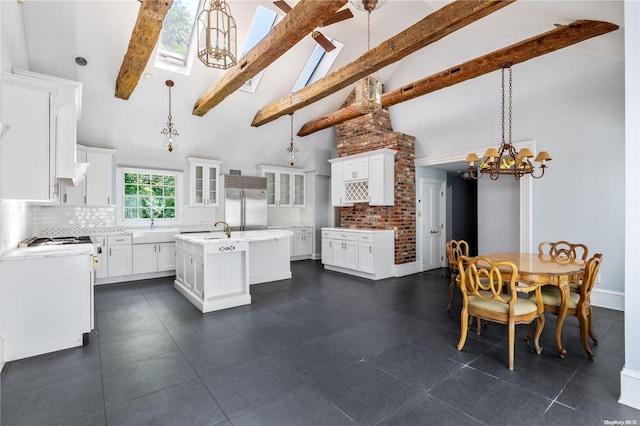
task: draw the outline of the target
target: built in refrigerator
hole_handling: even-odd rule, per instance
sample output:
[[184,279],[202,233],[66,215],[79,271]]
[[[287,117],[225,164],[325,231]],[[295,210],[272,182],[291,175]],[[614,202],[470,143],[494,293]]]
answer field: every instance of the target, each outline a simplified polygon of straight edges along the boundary
[[266,178],[261,177],[234,175],[224,175],[224,202],[225,220],[234,231],[241,231],[267,229],[267,191]]

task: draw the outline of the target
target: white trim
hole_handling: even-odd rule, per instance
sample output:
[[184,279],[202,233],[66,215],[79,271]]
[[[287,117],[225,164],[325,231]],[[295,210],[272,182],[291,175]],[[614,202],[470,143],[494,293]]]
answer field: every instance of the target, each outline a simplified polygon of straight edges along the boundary
[[640,392],[637,391],[640,389],[640,373],[634,370],[626,369],[626,363],[620,374],[620,383],[621,393],[618,402],[634,408],[640,410]]
[[422,261],[417,261],[409,263],[401,264],[394,264],[392,271],[394,277],[399,277],[406,276],[418,273],[422,271]]
[[[520,184],[520,252],[531,252],[532,248],[532,192],[533,190],[532,179],[529,175],[519,180]],[[465,158],[470,152],[474,152],[479,156],[483,155],[486,150],[492,147],[483,147],[474,149],[430,156],[415,159],[414,163],[416,167],[423,166],[429,166],[459,162],[464,162]],[[513,143],[514,147],[518,150],[526,147],[535,152],[536,144],[536,140],[530,140],[526,141]]]
[[624,311],[624,302],[625,296],[623,292],[599,289],[593,288],[591,296],[591,305],[620,311]]

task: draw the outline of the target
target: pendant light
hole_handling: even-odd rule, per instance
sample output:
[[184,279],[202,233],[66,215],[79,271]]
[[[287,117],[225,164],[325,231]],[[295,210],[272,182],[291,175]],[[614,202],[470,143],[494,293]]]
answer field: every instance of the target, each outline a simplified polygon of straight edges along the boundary
[[204,0],[203,8],[198,17],[197,25],[198,41],[198,57],[206,66],[221,69],[227,69],[237,64],[237,30],[235,21],[231,14],[230,8],[225,0]]
[[289,154],[289,162],[292,167],[295,163],[295,152],[299,152],[299,148],[294,144],[293,137],[293,113],[291,113],[290,116],[290,142],[288,148],[287,146],[287,150]]
[[171,90],[175,83],[171,80],[166,80],[165,84],[169,89],[169,111],[168,116],[167,127],[163,128],[161,132],[162,135],[165,135],[163,146],[167,151],[172,152],[177,148],[176,137],[180,135],[173,126],[171,110]]
[[[382,83],[378,78],[375,72],[359,80],[356,84],[356,109],[362,114],[375,113],[382,109],[381,99],[382,93]],[[371,13],[377,6],[379,0],[362,0],[362,4],[367,13],[367,51],[370,50],[370,21]]]

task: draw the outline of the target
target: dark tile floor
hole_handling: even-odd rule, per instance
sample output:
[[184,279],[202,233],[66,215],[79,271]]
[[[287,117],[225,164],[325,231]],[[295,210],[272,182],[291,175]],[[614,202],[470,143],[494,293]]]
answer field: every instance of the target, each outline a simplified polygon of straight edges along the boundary
[[463,352],[458,352],[460,296],[451,312],[446,312],[449,279],[440,270],[374,282],[324,270],[318,261],[293,262],[293,279],[252,286],[253,304],[203,315],[172,288],[172,279],[159,279],[96,287],[96,331],[91,335],[91,345],[8,363],[1,375],[1,425],[27,425],[355,425],[503,424],[508,425],[563,424],[604,425],[606,420],[640,422],[640,412],[618,403],[619,373],[623,366],[623,313],[595,307],[594,328],[600,340],[594,361],[587,360],[579,342],[577,320],[568,318],[563,336],[569,354],[563,360],[557,356],[553,338],[556,319],[549,314],[542,338],[543,354],[537,355],[523,339],[527,327],[519,325],[514,372],[507,369],[506,328],[490,323],[480,337],[471,332]]

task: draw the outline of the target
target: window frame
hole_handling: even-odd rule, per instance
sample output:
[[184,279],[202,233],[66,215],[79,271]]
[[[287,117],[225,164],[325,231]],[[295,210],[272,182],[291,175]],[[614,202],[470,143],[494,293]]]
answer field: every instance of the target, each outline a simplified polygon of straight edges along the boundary
[[117,167],[116,178],[116,224],[120,226],[150,226],[151,218],[132,218],[128,219],[124,217],[125,207],[125,202],[124,179],[125,173],[145,174],[167,176],[173,176],[175,180],[175,218],[170,219],[160,218],[154,218],[154,223],[161,226],[168,225],[178,225],[181,221],[184,192],[183,183],[183,178],[184,172],[177,170],[155,169],[140,167]]

